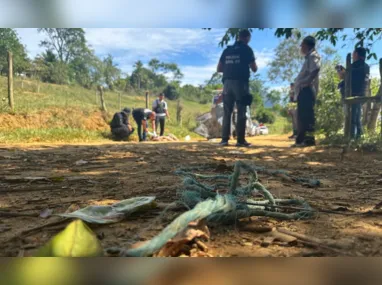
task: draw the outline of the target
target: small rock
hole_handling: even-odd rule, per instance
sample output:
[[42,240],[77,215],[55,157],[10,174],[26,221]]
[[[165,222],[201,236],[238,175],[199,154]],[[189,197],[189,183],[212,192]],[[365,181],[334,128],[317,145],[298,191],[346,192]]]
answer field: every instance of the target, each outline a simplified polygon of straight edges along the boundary
[[40,213],[40,217],[45,219],[51,216],[53,212],[53,210],[51,209],[46,209]]
[[253,246],[253,243],[251,242],[246,242],[242,244],[245,246],[249,246],[249,247]]
[[80,161],[76,161],[75,164],[76,165],[78,166],[88,164],[88,161],[82,160],[78,160]]

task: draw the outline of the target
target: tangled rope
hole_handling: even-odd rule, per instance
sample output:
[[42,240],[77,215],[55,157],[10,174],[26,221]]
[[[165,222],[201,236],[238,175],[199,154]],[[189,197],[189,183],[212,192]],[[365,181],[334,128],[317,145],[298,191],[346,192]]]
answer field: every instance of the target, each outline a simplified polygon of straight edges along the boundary
[[[161,249],[169,240],[173,238],[180,232],[186,229],[189,223],[196,220],[205,219],[210,223],[233,223],[239,219],[254,216],[265,216],[283,220],[298,219],[304,219],[312,217],[314,213],[308,203],[303,200],[295,199],[275,199],[271,193],[259,182],[255,168],[240,161],[235,163],[234,172],[230,175],[205,175],[179,170],[174,173],[184,177],[183,185],[178,192],[179,202],[191,209],[178,217],[171,223],[158,235],[138,248],[124,250],[121,255],[126,256],[149,256]],[[280,212],[277,207],[289,205],[297,205],[303,207],[291,213]],[[248,184],[244,185],[240,185],[240,176],[243,169],[249,173]],[[253,198],[260,193],[264,200],[257,200]],[[209,181],[211,183],[202,183],[197,180]],[[218,191],[225,191],[226,193],[222,195]]]

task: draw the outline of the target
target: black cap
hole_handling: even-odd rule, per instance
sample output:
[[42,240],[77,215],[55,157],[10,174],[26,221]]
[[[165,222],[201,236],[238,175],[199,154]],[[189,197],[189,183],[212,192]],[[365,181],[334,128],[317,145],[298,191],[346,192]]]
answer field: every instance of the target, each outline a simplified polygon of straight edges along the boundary
[[316,41],[316,39],[312,36],[308,36],[303,39],[303,43],[307,45],[312,48],[315,47]]
[[121,111],[127,114],[130,114],[131,113],[131,109],[129,108],[125,108]]

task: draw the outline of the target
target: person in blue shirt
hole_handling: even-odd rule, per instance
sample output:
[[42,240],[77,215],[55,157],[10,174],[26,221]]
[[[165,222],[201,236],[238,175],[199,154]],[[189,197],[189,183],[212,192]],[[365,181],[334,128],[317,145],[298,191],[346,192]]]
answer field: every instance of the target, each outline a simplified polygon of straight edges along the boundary
[[236,134],[237,136],[237,147],[249,147],[252,145],[245,140],[246,120],[247,120],[246,115],[247,106],[251,105],[253,99],[249,91],[249,87],[250,69],[254,72],[258,71],[253,51],[248,44],[251,38],[250,32],[246,29],[239,31],[238,41],[233,45],[226,48],[223,52],[218,63],[217,72],[223,72],[223,82],[224,86],[223,91],[223,100],[224,110],[221,146],[228,146],[228,142],[231,134],[231,125],[232,113],[236,103],[237,111]]

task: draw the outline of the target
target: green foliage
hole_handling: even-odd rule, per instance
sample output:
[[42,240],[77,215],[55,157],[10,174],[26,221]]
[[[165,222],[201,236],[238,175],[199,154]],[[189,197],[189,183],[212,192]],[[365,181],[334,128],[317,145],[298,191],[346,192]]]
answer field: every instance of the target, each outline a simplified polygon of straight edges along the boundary
[[272,110],[268,108],[258,108],[255,115],[255,119],[261,123],[268,124],[272,124],[275,122],[276,118],[276,116],[274,112],[272,112]]
[[268,75],[269,79],[274,82],[293,82],[298,73],[301,68],[304,59],[300,52],[300,39],[298,35],[301,34],[301,30],[296,29],[291,37],[288,38],[281,41],[274,51],[275,56],[269,64]]
[[13,54],[13,68],[15,73],[21,73],[26,71],[30,66],[30,62],[27,56],[26,49],[21,43],[15,30],[8,28],[0,28],[0,73],[3,74],[8,72],[8,51],[11,51]]
[[67,64],[76,57],[80,56],[88,51],[88,47],[86,43],[85,35],[85,31],[80,28],[39,28],[38,31],[45,34],[48,37],[40,43],[41,46],[53,51],[57,54],[59,60]]
[[113,59],[112,55],[109,54],[103,61],[103,73],[105,82],[109,89],[112,90],[114,89],[114,82],[118,79],[119,79],[121,72],[113,61]]
[[316,129],[317,133],[325,135],[326,137],[330,137],[335,135],[339,133],[343,126],[344,119],[343,108],[341,102],[341,98],[339,93],[337,87],[339,80],[334,67],[340,62],[338,58],[333,61],[324,63],[321,68],[320,85],[320,91],[317,97],[316,110],[315,109],[316,119]]
[[269,101],[272,105],[276,105],[280,103],[281,99],[281,95],[282,95],[281,91],[277,90],[272,90],[266,94],[266,99],[268,103]]
[[180,94],[179,93],[177,89],[174,85],[167,85],[167,86],[164,90],[165,97],[169,99],[170,100],[174,100],[178,99]]
[[48,71],[49,77],[47,81],[48,82],[59,84],[69,84],[69,66],[62,62],[54,62],[49,65],[49,67]]
[[[382,38],[382,28],[353,28],[353,32],[354,38],[351,40],[355,40],[355,47],[365,47],[367,51],[368,55],[368,59],[372,58],[377,59],[376,53],[372,51],[373,46],[376,42]],[[315,35],[317,39],[321,41],[326,40],[330,41],[333,46],[336,46],[339,39],[346,40],[348,35],[344,33],[344,28],[321,28]],[[288,39],[296,35],[298,39],[302,37],[301,32],[298,28],[277,28],[274,33],[276,37]],[[235,28],[228,28],[225,34],[220,41],[219,45],[223,47],[229,43],[232,39],[236,39],[240,30],[241,29]],[[260,30],[264,30],[264,28],[259,28]],[[252,32],[253,28],[248,30]]]

